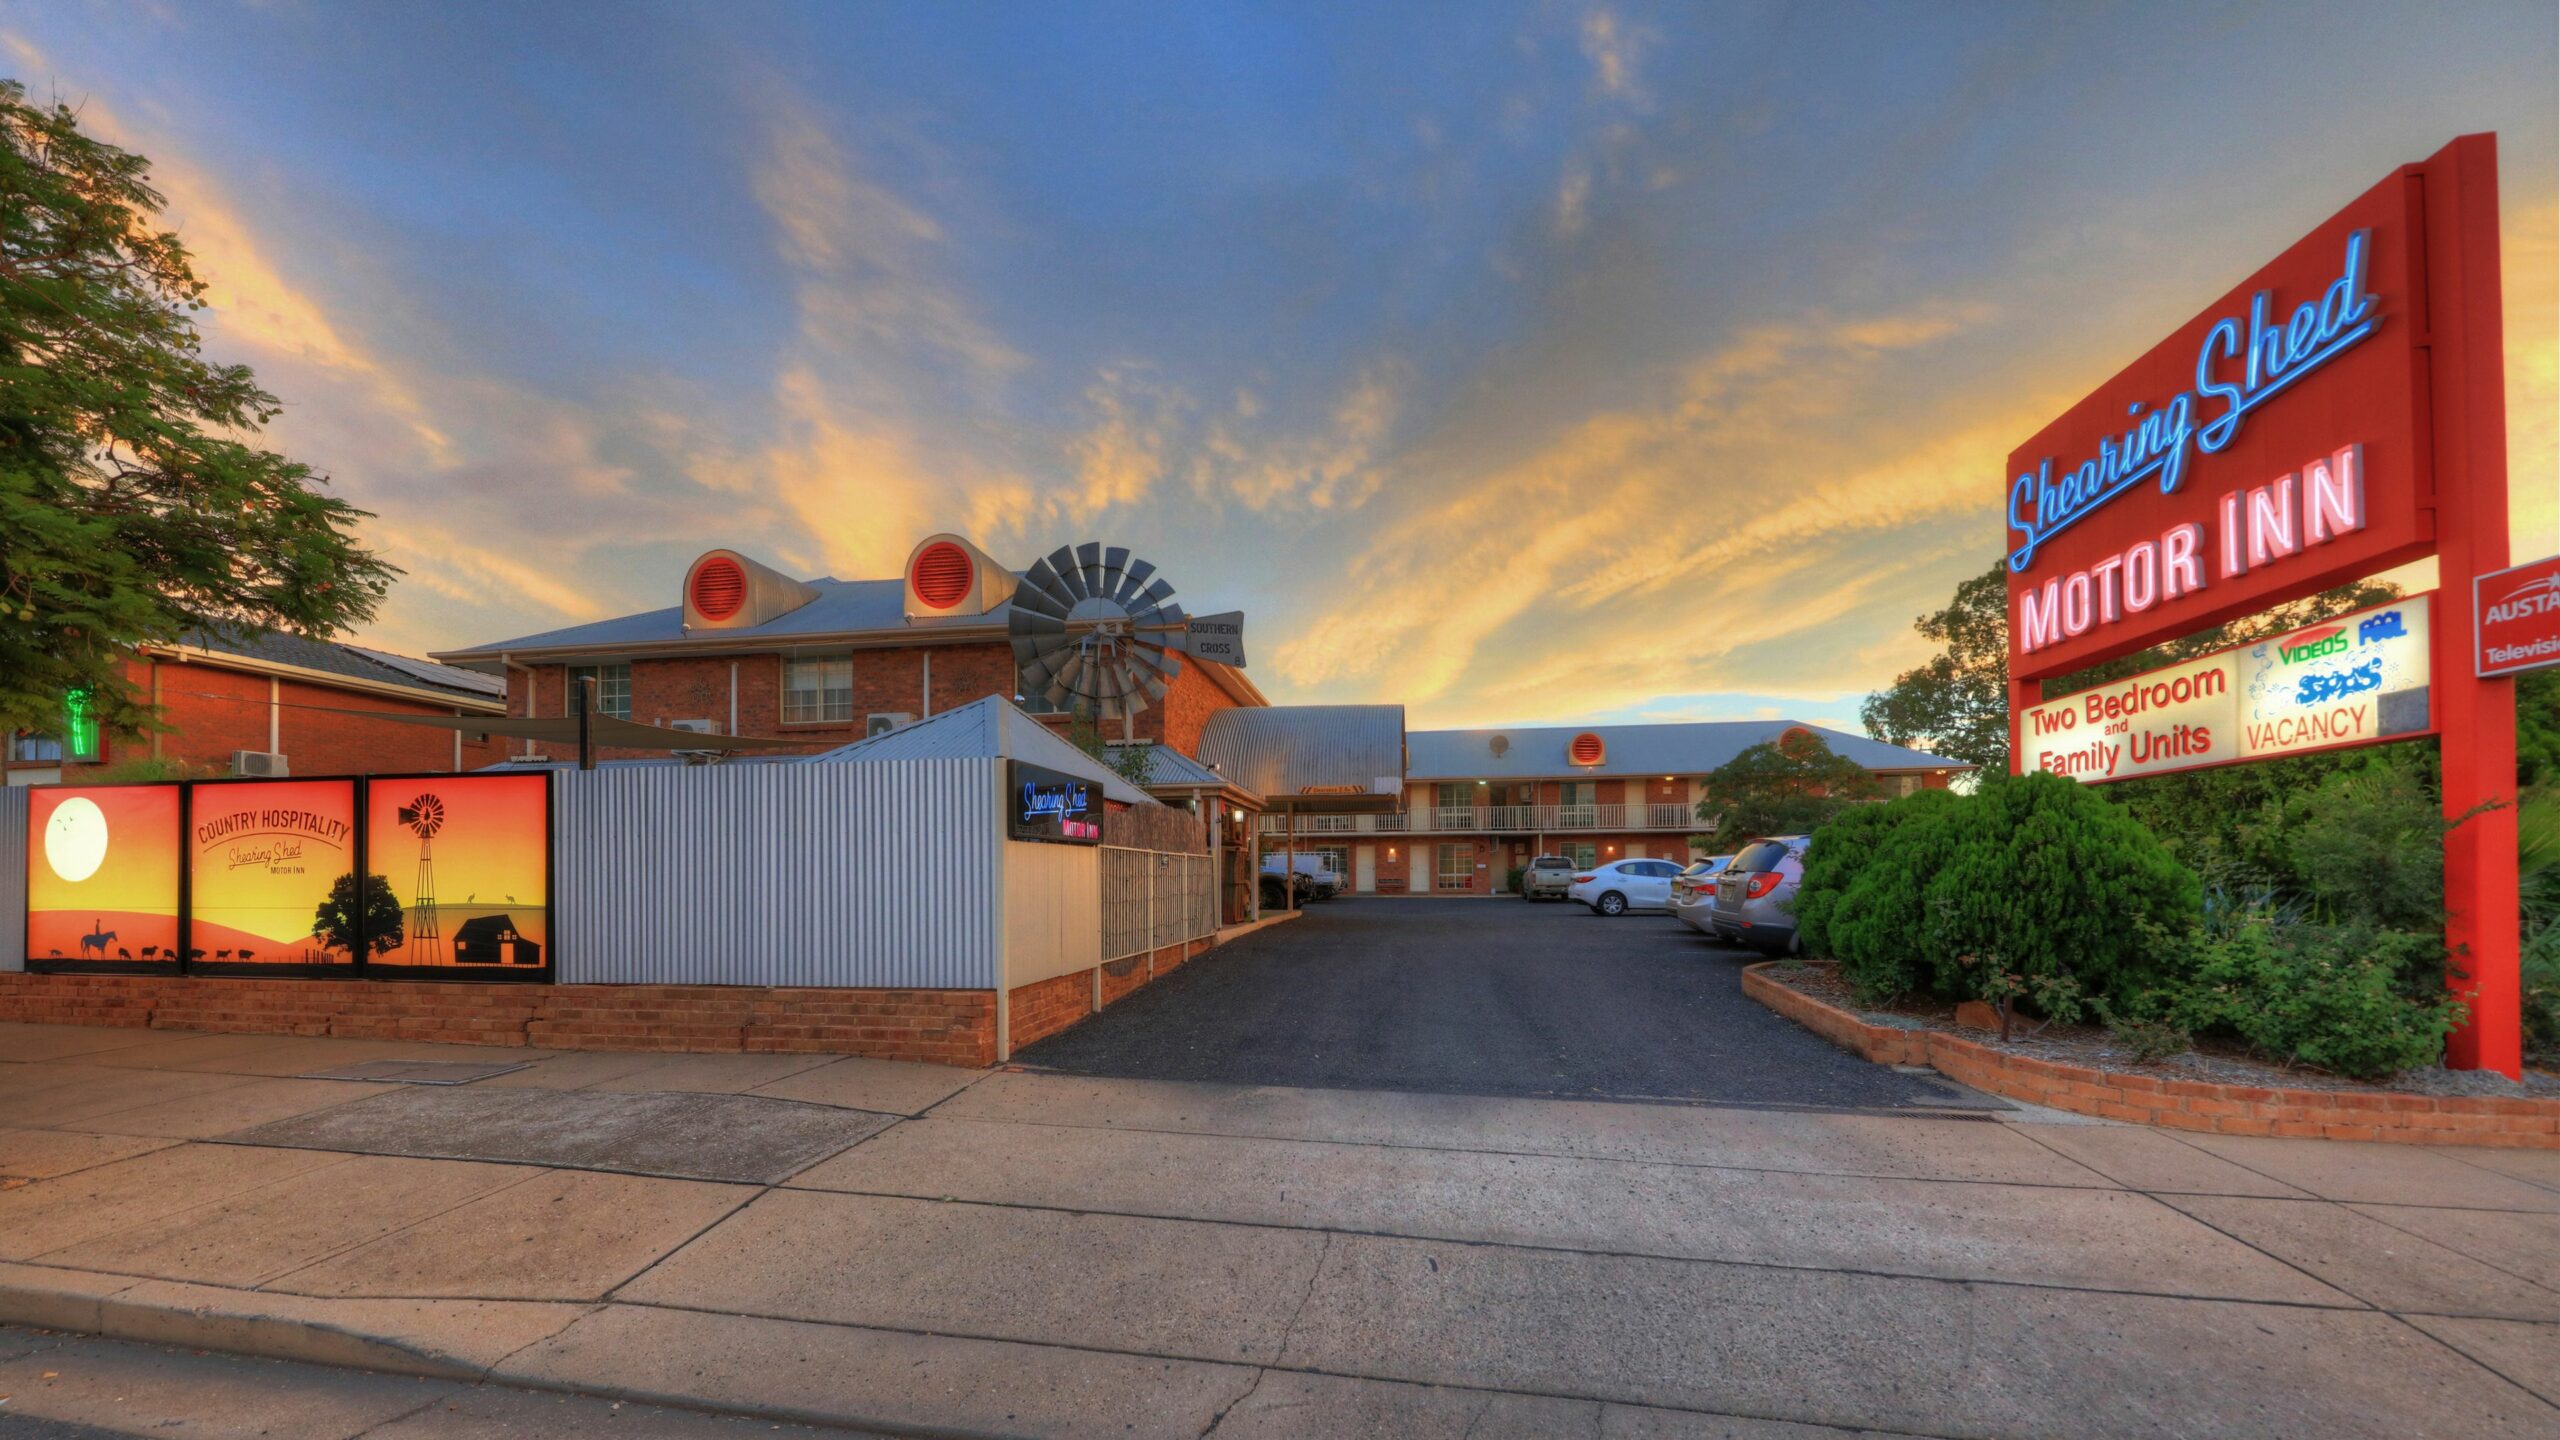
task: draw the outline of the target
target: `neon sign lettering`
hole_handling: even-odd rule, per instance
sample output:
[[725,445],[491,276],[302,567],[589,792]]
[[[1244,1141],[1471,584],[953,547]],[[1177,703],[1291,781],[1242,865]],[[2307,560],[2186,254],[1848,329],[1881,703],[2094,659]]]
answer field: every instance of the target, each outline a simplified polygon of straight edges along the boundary
[[[2255,292],[2246,319],[2227,315],[2208,330],[2195,366],[2195,387],[2154,408],[2132,404],[2125,432],[2100,439],[2098,453],[2056,479],[2050,457],[2012,483],[2007,512],[2008,526],[2026,538],[2007,558],[2010,571],[2024,573],[2044,544],[2144,480],[2156,477],[2162,494],[2178,492],[2197,454],[2219,453],[2237,438],[2246,415],[2373,334],[2380,324],[2376,297],[2365,289],[2371,232],[2359,230],[2348,237],[2342,271],[2315,302],[2306,302],[2279,324],[2271,315],[2272,291]],[[2243,353],[2246,357],[2238,378],[2222,378],[2221,363]],[[2206,401],[2219,401],[2219,412],[2199,425],[2196,413]]]
[[1026,782],[1022,787],[1022,817],[1027,821],[1051,816],[1064,821],[1080,818],[1090,807],[1087,788],[1082,785],[1044,785]]

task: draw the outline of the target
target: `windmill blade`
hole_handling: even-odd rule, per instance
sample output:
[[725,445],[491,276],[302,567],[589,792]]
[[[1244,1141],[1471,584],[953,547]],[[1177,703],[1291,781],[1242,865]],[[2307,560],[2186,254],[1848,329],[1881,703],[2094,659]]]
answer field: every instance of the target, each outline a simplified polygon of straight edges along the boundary
[[1132,608],[1154,609],[1160,607],[1174,595],[1174,589],[1169,582],[1159,578],[1149,585],[1131,604]]
[[1084,542],[1076,547],[1078,569],[1085,582],[1087,594],[1108,597],[1112,588],[1105,576],[1102,560],[1102,547],[1099,542]]
[[1127,546],[1105,547],[1101,566],[1102,583],[1095,588],[1097,594],[1117,601],[1119,592],[1124,584],[1129,555]]
[[1034,637],[1044,635],[1064,636],[1068,623],[1062,616],[1050,614],[1043,610],[1017,606],[1008,613],[1007,627],[1009,635],[1017,637]]
[[1155,566],[1143,560],[1134,560],[1128,563],[1120,586],[1112,598],[1125,607],[1129,601],[1155,573]]
[[1088,598],[1090,592],[1084,586],[1082,576],[1072,547],[1062,546],[1045,558],[1047,565],[1055,577],[1056,585],[1050,590],[1053,595],[1064,594],[1073,602]]
[[1070,605],[1057,600],[1061,583],[1045,558],[1034,562],[1025,573],[1022,582],[1016,589],[1014,603],[1017,609],[1025,609],[1063,619]]

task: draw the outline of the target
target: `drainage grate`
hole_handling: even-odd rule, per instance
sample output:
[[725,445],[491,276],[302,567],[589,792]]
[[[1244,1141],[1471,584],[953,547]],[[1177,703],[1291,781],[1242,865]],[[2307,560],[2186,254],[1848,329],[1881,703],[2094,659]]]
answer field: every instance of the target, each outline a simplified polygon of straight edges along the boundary
[[463,1085],[530,1067],[531,1061],[495,1062],[429,1062],[385,1059],[368,1061],[306,1073],[298,1078],[330,1080],[383,1082],[441,1086]]

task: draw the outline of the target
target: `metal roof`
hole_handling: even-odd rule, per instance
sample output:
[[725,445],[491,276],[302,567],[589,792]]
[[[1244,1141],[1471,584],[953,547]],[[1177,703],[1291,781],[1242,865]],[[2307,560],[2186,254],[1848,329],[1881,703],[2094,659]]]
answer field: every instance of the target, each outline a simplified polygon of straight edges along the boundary
[[467,701],[503,700],[506,685],[502,678],[327,640],[275,631],[203,628],[186,631],[177,642],[182,647],[386,685],[446,693]]
[[878,735],[806,757],[810,764],[944,758],[1013,758],[1099,782],[1109,799],[1130,804],[1155,804],[1154,799],[1004,697],[989,696]]
[[[1198,756],[1229,781],[1265,796],[1274,808],[1322,809],[1326,800],[1348,801],[1351,795],[1322,793],[1355,787],[1357,796],[1400,795],[1406,771],[1404,713],[1402,705],[1328,705],[1230,708],[1213,712],[1204,728]],[[1355,803],[1338,808],[1369,808]]]
[[715,644],[731,647],[758,639],[789,644],[873,632],[910,635],[944,629],[990,628],[1002,631],[1004,614],[948,616],[910,621],[904,614],[905,594],[903,578],[849,581],[825,578],[804,582],[819,592],[810,602],[761,626],[686,633],[679,605],[438,653],[448,657],[483,657],[541,651],[575,652],[661,645]]
[[[1701,775],[1721,767],[1750,746],[1776,740],[1790,729],[1803,729],[1821,738],[1835,752],[1871,770],[1970,769],[1965,763],[1818,726],[1782,719],[1553,727],[1522,727],[1414,732],[1408,738],[1412,780],[1567,778],[1583,776]],[[1569,741],[1585,732],[1600,735],[1607,749],[1603,765],[1577,767],[1566,758]],[[1499,755],[1493,746],[1497,738],[1505,743]]]
[[1207,790],[1234,786],[1235,782],[1199,761],[1167,745],[1149,744],[1131,747],[1115,746],[1107,747],[1116,758],[1125,750],[1133,748],[1144,754],[1147,761],[1145,784],[1150,787],[1198,786]]

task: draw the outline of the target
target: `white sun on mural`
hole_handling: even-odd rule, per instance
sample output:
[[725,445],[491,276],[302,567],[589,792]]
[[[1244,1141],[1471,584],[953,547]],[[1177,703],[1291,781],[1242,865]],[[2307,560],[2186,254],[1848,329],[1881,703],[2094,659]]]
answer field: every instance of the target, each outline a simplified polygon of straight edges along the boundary
[[50,866],[61,879],[74,883],[86,880],[98,870],[107,852],[110,837],[107,819],[98,805],[87,797],[75,796],[63,801],[49,820],[44,837],[45,855]]

